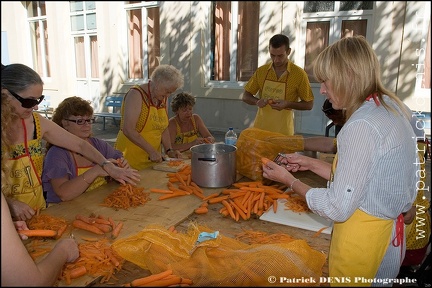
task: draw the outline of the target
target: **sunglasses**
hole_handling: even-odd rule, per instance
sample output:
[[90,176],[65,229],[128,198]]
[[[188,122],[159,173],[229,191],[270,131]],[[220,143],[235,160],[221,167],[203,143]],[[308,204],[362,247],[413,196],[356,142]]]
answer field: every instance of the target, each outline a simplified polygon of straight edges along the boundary
[[8,89],[7,89],[12,96],[20,102],[22,107],[25,108],[31,108],[41,103],[43,100],[45,96],[43,95],[37,99],[24,98],[20,96],[14,92]]
[[63,119],[65,120],[76,123],[78,125],[84,125],[86,123],[91,124],[95,123],[95,118],[90,118],[92,119]]

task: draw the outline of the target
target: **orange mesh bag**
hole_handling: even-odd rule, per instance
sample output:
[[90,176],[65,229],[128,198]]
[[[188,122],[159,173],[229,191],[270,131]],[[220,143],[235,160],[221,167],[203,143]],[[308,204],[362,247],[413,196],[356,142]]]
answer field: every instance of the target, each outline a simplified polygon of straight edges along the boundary
[[[322,253],[313,249],[303,240],[296,240],[282,243],[264,244],[247,244],[234,239],[218,234],[216,238],[198,242],[199,236],[206,232],[216,232],[192,223],[186,233],[174,233],[159,225],[151,225],[135,235],[128,238],[118,240],[112,244],[113,249],[122,257],[144,269],[148,269],[153,274],[159,273],[171,268],[173,273],[181,277],[192,279],[194,286],[247,286],[251,287],[262,286],[286,286],[288,282],[282,280],[291,279],[289,285],[309,287],[315,284],[304,281],[296,281],[304,283],[290,283],[296,279],[314,279],[318,286],[323,266],[327,257]],[[272,281],[268,279],[276,279]]]
[[287,136],[282,134],[254,128],[247,128],[241,132],[236,145],[237,146],[236,157],[236,168],[238,173],[255,181],[262,180],[262,165],[261,158],[265,157],[269,159],[274,159],[279,152],[287,153],[291,153],[304,150],[304,141],[303,136],[299,135]]

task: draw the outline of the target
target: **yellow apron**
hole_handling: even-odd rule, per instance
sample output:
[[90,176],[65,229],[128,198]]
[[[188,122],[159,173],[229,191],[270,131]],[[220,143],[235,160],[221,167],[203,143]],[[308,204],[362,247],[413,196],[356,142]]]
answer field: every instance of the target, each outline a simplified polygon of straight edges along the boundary
[[[168,126],[168,122],[169,120],[167,111],[165,105],[157,107],[152,103],[151,98],[140,86],[135,86],[130,89],[138,89],[141,95],[143,101],[142,108],[135,130],[156,150],[161,152],[161,147],[162,133]],[[149,158],[149,154],[131,141],[125,136],[121,127],[117,137],[115,148],[123,152],[124,157],[128,162],[132,168],[139,170],[145,169],[153,164]],[[122,107],[122,115],[124,112],[124,107]]]
[[4,189],[5,195],[25,203],[35,210],[46,208],[46,203],[44,198],[41,177],[44,155],[40,123],[38,116],[33,113],[33,116],[35,125],[36,139],[28,141],[27,136],[27,131],[24,119],[21,119],[24,130],[24,143],[12,145],[10,158],[6,160],[9,170],[9,182]]
[[[378,218],[367,214],[358,208],[346,222],[334,222],[329,255],[329,277],[349,277],[353,282],[355,277],[363,277],[367,279],[373,279],[376,275],[390,242],[394,220],[387,220]],[[333,173],[337,164],[337,153],[333,162],[332,173],[330,179],[333,180]],[[339,286],[343,287],[347,285],[346,283],[332,283],[331,286]],[[355,286],[371,286],[371,283],[356,283]],[[390,245],[404,245],[401,243],[396,243],[395,239]]]
[[193,130],[191,131],[185,132],[181,132],[181,128],[177,120],[177,118],[175,118],[176,124],[176,131],[175,144],[184,144],[193,142],[196,139],[201,136],[198,131],[194,117],[193,115],[191,119],[193,126]]
[[[268,131],[280,133],[287,135],[294,135],[293,113],[292,109],[288,110],[285,109],[280,111],[272,109],[270,105],[266,105],[265,107],[258,109],[254,123],[254,127],[257,128]],[[287,82],[282,82],[274,81],[266,79],[263,86],[261,98],[262,99],[285,100],[286,91],[287,87],[286,88]]]
[[[101,176],[100,176],[96,178],[85,191],[90,191],[98,187],[107,183],[106,178]],[[92,166],[80,167],[79,168],[73,155],[72,155],[74,160],[76,169],[76,173],[77,177],[81,175],[87,171],[88,170],[92,168]]]

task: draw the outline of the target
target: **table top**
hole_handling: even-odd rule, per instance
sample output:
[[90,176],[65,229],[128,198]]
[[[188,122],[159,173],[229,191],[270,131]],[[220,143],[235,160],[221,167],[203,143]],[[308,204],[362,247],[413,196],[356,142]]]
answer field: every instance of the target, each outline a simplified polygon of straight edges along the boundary
[[[65,218],[70,224],[78,213],[87,216],[92,213],[112,218],[115,222],[124,221],[124,226],[117,239],[125,238],[134,235],[150,224],[159,224],[168,228],[174,225],[178,231],[186,231],[190,222],[197,222],[215,230],[228,237],[233,237],[243,229],[253,230],[271,233],[285,233],[295,238],[303,239],[313,248],[328,255],[330,240],[330,234],[321,234],[317,237],[313,237],[315,232],[252,218],[245,220],[236,221],[219,213],[222,204],[218,203],[209,205],[209,213],[197,215],[192,211],[201,205],[202,200],[193,194],[164,200],[157,200],[162,195],[158,193],[150,193],[151,200],[141,206],[124,210],[118,210],[100,205],[106,197],[121,185],[116,182],[112,182],[85,193],[70,201],[63,202],[45,209],[40,213]],[[149,192],[149,188],[156,188],[167,189],[167,172],[154,170],[150,167],[139,172],[141,176],[141,182],[136,186],[145,188],[145,192]],[[294,176],[313,187],[325,187],[326,183],[323,179],[310,172],[297,172]],[[72,284],[68,285],[62,281],[57,286],[94,286],[96,282],[90,275],[71,280]],[[78,229],[74,229],[66,232],[62,237],[68,237],[72,232],[78,243],[83,242],[83,238],[105,237]],[[205,196],[221,191],[227,187],[220,188],[202,188]],[[326,263],[323,269],[323,276],[328,276],[328,264]],[[238,182],[249,181],[244,177],[238,176]],[[118,284],[126,283],[119,279]],[[52,246],[56,242],[52,240]],[[105,286],[100,284],[96,286]],[[112,283],[108,285],[112,287]]]

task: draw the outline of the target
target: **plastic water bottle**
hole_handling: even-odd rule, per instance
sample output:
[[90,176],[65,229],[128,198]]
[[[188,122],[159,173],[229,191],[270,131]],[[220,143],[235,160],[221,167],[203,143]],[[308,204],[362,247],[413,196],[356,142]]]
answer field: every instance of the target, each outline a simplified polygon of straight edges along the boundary
[[231,145],[235,146],[237,141],[237,135],[231,126],[227,132],[226,131],[225,138],[225,144],[230,145]]

